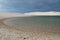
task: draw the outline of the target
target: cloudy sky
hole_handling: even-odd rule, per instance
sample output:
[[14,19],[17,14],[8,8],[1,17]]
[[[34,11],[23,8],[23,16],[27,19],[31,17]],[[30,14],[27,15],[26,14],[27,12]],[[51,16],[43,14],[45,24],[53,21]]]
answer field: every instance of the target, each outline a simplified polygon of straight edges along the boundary
[[57,11],[55,12],[60,12],[60,0],[0,0],[0,12],[17,12],[21,13],[34,12],[48,12],[53,11],[53,12]]

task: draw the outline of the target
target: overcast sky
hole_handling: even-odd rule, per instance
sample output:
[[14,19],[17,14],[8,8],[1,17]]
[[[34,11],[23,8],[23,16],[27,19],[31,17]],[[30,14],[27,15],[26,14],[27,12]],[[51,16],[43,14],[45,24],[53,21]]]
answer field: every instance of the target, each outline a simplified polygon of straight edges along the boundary
[[60,0],[0,0],[0,12],[18,12],[22,13],[31,12],[48,12],[53,11],[54,12],[55,11],[60,12]]

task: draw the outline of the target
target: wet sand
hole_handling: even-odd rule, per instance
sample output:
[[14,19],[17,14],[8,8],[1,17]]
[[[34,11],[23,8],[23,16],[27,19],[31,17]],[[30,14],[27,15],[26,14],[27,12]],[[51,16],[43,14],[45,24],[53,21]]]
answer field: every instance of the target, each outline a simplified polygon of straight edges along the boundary
[[[33,32],[29,32],[21,30],[15,27],[11,27],[7,25],[4,24],[4,20],[10,19],[8,18],[2,18],[4,19],[0,19],[0,40],[60,40],[60,34],[59,33],[55,33],[43,32],[39,33]],[[12,18],[12,17],[11,16],[11,18]],[[24,28],[24,30],[25,30],[25,29]]]

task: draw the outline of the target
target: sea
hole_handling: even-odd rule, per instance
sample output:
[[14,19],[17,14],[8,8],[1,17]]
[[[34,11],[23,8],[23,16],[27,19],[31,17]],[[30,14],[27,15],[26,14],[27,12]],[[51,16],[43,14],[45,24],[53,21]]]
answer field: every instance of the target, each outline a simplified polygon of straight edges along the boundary
[[50,32],[55,33],[60,33],[60,16],[32,16],[30,17],[17,17],[8,19],[4,21],[5,24],[11,26],[12,27],[16,27],[18,29],[22,29],[20,30],[26,31],[39,32],[47,32],[52,33]]

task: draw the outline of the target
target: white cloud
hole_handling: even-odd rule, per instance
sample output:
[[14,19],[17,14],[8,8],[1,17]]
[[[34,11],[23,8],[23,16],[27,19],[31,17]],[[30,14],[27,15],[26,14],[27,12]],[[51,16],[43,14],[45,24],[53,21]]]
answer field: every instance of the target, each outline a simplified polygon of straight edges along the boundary
[[3,18],[15,17],[19,17],[28,16],[60,16],[60,12],[32,12],[28,13],[23,13],[25,14],[17,13],[0,13],[0,19]]
[[60,17],[60,12],[31,12],[29,13],[25,13],[25,15],[29,15],[36,16],[58,16],[59,15]]

